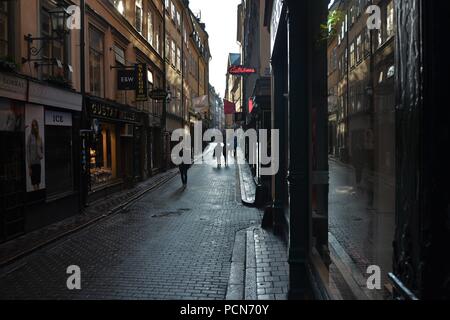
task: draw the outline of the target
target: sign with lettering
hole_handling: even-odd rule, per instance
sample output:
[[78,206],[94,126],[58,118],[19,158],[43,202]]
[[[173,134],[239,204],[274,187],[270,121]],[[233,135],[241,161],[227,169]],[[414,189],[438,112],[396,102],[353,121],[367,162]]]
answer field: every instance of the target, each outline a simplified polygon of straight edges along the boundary
[[131,90],[136,90],[136,72],[133,68],[132,70],[126,69],[119,69],[118,72],[118,90],[126,90],[124,91]]
[[136,64],[135,70],[136,84],[136,101],[148,101],[148,72],[147,65],[145,64]]
[[70,113],[60,112],[50,111],[46,110],[45,115],[45,124],[51,126],[72,126],[72,114]]
[[93,118],[97,118],[124,122],[137,123],[141,121],[136,112],[131,110],[125,110],[121,108],[101,102],[89,100],[87,104],[88,111]]
[[238,75],[236,76],[243,75],[247,75],[256,73],[256,69],[243,66],[231,66],[228,71],[229,74],[234,75]]

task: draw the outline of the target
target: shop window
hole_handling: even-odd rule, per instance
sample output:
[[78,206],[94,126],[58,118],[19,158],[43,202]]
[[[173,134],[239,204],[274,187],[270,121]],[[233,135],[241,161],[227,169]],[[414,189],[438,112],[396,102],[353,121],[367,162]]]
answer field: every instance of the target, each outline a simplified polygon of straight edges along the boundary
[[[393,242],[395,229],[396,179],[395,157],[396,151],[396,136],[395,101],[394,81],[395,69],[392,62],[395,53],[377,54],[377,62],[374,68],[359,68],[357,76],[358,80],[349,81],[349,95],[347,100],[347,83],[341,81],[338,93],[337,153],[329,159],[329,244],[334,260],[341,262],[347,268],[339,271],[341,273],[347,272],[355,279],[367,279],[367,268],[374,265],[380,267],[382,273],[381,282],[381,290],[372,290],[363,292],[372,299],[383,299],[391,297],[388,273],[392,271]],[[346,52],[339,62],[345,74],[347,60],[351,66],[376,50],[393,34],[394,5],[392,0],[387,9],[387,15],[383,15],[382,31],[372,31],[365,29],[348,48],[350,56],[346,59]],[[332,276],[336,266],[332,264],[329,271]],[[366,282],[357,280],[363,288]]]
[[57,197],[57,196],[73,192],[73,168],[72,145],[72,127],[68,126],[47,126],[45,131],[46,151],[46,176],[47,198]]
[[91,183],[92,188],[95,189],[109,184],[117,178],[117,166],[116,149],[117,143],[116,126],[108,123],[100,122],[98,134],[96,134],[90,151]]
[[89,30],[89,65],[90,87],[90,94],[100,97],[104,97],[104,37],[102,33],[92,26]]

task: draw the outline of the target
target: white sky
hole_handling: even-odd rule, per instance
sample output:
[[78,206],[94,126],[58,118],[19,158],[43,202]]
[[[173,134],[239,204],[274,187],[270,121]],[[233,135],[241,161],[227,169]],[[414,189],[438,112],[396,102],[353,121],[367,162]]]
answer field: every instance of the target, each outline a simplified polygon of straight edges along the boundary
[[240,53],[238,44],[236,40],[237,26],[237,7],[241,0],[190,0],[190,8],[195,15],[200,10],[202,20],[206,25],[206,30],[209,35],[209,43],[212,59],[210,62],[210,83],[214,86],[222,98],[224,96],[226,84],[225,83],[226,77],[225,77],[227,65],[228,53]]

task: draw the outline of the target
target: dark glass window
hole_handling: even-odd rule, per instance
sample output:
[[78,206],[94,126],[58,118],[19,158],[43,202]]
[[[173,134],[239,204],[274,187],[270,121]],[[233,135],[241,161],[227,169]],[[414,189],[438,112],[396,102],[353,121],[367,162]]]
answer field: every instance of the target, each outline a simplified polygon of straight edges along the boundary
[[47,196],[50,197],[55,196],[73,191],[73,168],[72,145],[72,127],[46,126],[45,134],[46,146],[46,176]]

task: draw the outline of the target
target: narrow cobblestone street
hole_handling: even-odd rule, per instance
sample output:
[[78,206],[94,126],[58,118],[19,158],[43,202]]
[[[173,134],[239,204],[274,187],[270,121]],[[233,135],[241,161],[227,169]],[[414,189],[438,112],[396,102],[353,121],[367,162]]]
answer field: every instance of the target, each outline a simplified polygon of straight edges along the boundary
[[[0,299],[225,299],[230,270],[235,235],[240,230],[259,225],[261,214],[257,209],[245,207],[241,203],[236,166],[232,164],[229,168],[217,168],[208,164],[193,165],[189,172],[188,187],[184,190],[178,177],[147,194],[127,209],[109,217],[83,230],[49,245],[18,261],[0,271]],[[66,286],[67,277],[66,270],[71,264],[81,267],[82,291],[69,291]],[[211,150],[204,159],[214,162]]]

